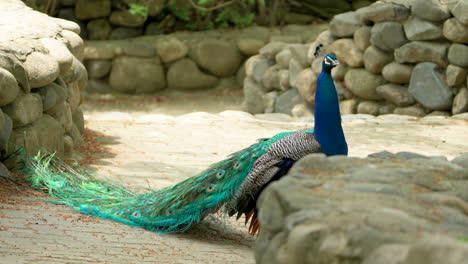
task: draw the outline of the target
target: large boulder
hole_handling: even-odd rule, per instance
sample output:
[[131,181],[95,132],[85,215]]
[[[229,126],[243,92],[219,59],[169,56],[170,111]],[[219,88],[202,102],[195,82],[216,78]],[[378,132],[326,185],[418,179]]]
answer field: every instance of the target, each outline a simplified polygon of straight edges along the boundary
[[403,27],[400,23],[394,22],[383,22],[376,25],[372,27],[371,32],[371,36],[370,40],[373,45],[382,50],[387,51],[392,51],[397,48],[408,42],[404,32]]
[[13,122],[13,127],[17,127],[24,126],[33,122],[37,120],[42,117],[43,112],[43,108],[41,96],[35,93],[30,93],[28,94],[22,94],[18,95],[14,102],[4,107],[3,106],[3,111],[11,117]]
[[417,41],[412,42],[408,43],[397,49],[396,49],[394,53],[395,57],[395,61],[401,63],[410,63],[429,62],[433,62],[439,65],[439,66],[446,67],[448,63],[447,58],[447,54],[448,44],[444,43],[433,42]]
[[59,76],[60,72],[59,64],[51,55],[38,52],[33,52],[28,55],[26,60],[24,63],[24,69],[28,72],[29,82],[31,88],[37,88],[48,84],[52,82]]
[[110,23],[114,25],[128,27],[139,27],[143,25],[146,20],[147,17],[139,14],[133,14],[128,10],[117,10],[112,12],[109,18]]
[[457,20],[466,25],[468,25],[468,2],[466,1],[459,0],[455,6],[451,9],[452,14],[457,18]]
[[465,25],[460,22],[456,18],[452,18],[445,21],[443,27],[443,35],[448,39],[451,41],[459,43],[468,43],[468,25]]
[[349,37],[353,36],[354,32],[362,26],[362,23],[360,23],[357,16],[356,17],[356,12],[352,11],[351,11],[334,16],[330,23],[329,28],[330,31],[334,36],[339,37]]
[[450,12],[447,6],[442,1],[436,0],[414,0],[412,4],[412,8],[411,10],[413,14],[417,16],[426,20],[438,22],[446,19],[450,17]]
[[112,27],[108,21],[107,19],[102,18],[100,19],[94,19],[88,22],[86,26],[86,27],[88,34],[88,38],[86,39],[93,40],[104,40],[109,39],[110,36],[112,31]]
[[113,60],[112,70],[110,74],[109,81],[112,88],[118,91],[128,93],[154,92],[166,88],[166,81],[163,67],[158,58],[148,58],[125,56],[121,56]]
[[88,73],[88,77],[92,79],[99,79],[104,77],[108,75],[109,74],[112,67],[112,61],[108,60],[88,60],[84,63],[86,63],[86,68]]
[[381,96],[383,98],[395,105],[400,106],[407,106],[411,105],[415,103],[415,101],[413,97],[408,91],[408,89],[402,86],[393,84],[387,84],[377,87],[376,90],[377,94]]
[[424,20],[417,17],[414,17],[404,23],[404,30],[407,38],[412,41],[419,40],[432,40],[439,39],[443,36],[441,28],[437,25],[429,21]]
[[297,104],[302,104],[303,100],[301,96],[296,88],[293,88],[286,91],[277,97],[274,103],[274,112],[277,113],[282,113],[290,115],[292,114],[292,111]]
[[207,89],[215,87],[218,82],[218,78],[201,72],[196,63],[188,58],[183,58],[172,64],[169,69],[167,75],[168,88],[171,89]]
[[409,64],[402,64],[395,62],[393,62],[388,64],[383,68],[382,73],[383,78],[388,81],[393,83],[400,84],[404,84],[409,83],[414,66]]
[[212,39],[208,39],[200,42],[193,48],[193,58],[197,63],[200,67],[215,75],[219,77],[227,77],[235,74],[240,65],[242,61],[242,56],[236,44],[223,40]]
[[398,21],[403,20],[408,18],[410,14],[410,10],[405,6],[389,2],[390,3],[380,3],[371,5],[357,10],[357,15],[362,23],[369,24],[369,22],[376,23],[387,21]]
[[365,51],[363,56],[364,64],[365,68],[369,71],[373,73],[381,73],[381,72],[385,65],[386,65],[393,61],[393,54],[391,53],[385,52],[373,46],[369,46]]
[[[247,77],[244,81],[243,89],[244,95],[244,100],[242,104],[242,108],[243,110],[252,114],[257,114],[264,113],[266,106],[264,101],[265,93],[261,85],[251,78]],[[270,104],[274,105],[274,101]]]
[[438,66],[433,63],[421,63],[416,65],[413,71],[410,82],[409,91],[416,100],[425,107],[432,110],[446,110],[451,108],[453,95],[451,90],[445,82],[440,72],[438,72]]
[[299,74],[296,81],[296,86],[300,95],[309,103],[314,104],[316,86],[317,84],[317,76],[313,70],[309,68],[307,68],[302,71]]
[[334,53],[339,61],[348,65],[352,67],[359,67],[363,66],[363,54],[361,50],[357,46],[352,39],[343,38],[336,41],[329,47],[330,51]]
[[465,84],[464,83],[467,75],[467,71],[465,68],[454,65],[448,65],[445,75],[448,86],[452,87]]
[[2,68],[0,68],[0,106],[3,106],[8,104],[14,101],[20,90],[20,89],[16,80],[13,74],[12,74],[8,71]]
[[468,112],[468,89],[466,88],[462,88],[455,97],[453,101],[452,114],[457,115],[455,114],[460,114],[466,112]]
[[261,83],[263,80],[264,74],[266,70],[270,67],[274,65],[274,60],[265,57],[261,55],[256,55],[251,57],[246,61],[245,66],[245,71],[247,76],[254,79],[256,82]]
[[157,45],[157,53],[161,60],[165,63],[169,63],[177,60],[184,57],[188,54],[188,49],[187,45],[175,37],[165,37],[167,38],[162,38],[158,40]]
[[371,27],[369,26],[363,26],[354,32],[353,38],[356,45],[361,51],[365,51],[371,44],[370,40],[371,32]]
[[354,94],[364,99],[373,100],[377,100],[382,99],[380,95],[377,94],[376,89],[380,85],[384,84],[385,80],[379,75],[373,74],[364,69],[360,68],[351,69],[346,73],[345,78],[345,83],[347,88]]
[[461,44],[455,43],[450,46],[448,53],[448,59],[451,64],[454,64],[461,67],[468,67],[468,46]]

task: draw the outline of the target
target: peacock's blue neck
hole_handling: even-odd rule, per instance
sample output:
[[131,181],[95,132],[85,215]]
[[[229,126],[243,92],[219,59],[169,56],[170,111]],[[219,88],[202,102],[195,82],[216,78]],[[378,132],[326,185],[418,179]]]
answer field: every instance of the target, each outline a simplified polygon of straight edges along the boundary
[[341,123],[341,118],[337,93],[332,79],[330,70],[324,69],[320,74],[317,81],[317,86],[315,98],[314,117],[315,115],[314,130],[314,135],[321,147],[321,151],[328,156],[337,155],[347,155],[348,149]]

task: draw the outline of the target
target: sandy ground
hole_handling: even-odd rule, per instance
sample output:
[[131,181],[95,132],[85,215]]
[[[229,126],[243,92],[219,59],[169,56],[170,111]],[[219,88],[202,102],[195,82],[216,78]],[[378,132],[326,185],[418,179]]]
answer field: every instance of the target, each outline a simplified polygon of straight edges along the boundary
[[[301,122],[281,122],[260,120],[240,111],[240,91],[218,91],[214,93],[180,94],[141,97],[129,99],[117,97],[89,98],[83,106],[87,126],[97,137],[103,148],[93,156],[97,159],[92,166],[101,175],[115,180],[139,192],[143,192],[150,188],[160,188],[172,184],[197,173],[212,163],[221,160],[229,154],[253,143],[257,138],[268,137],[282,131],[301,129],[312,124]],[[188,233],[162,236],[148,231],[105,220],[94,219],[71,211],[67,207],[45,202],[46,196],[30,191],[17,191],[14,186],[2,182],[0,187],[4,190],[0,198],[0,263],[229,263],[254,263],[252,247],[254,239],[247,234],[241,220],[211,219],[196,226]],[[385,150],[393,152],[411,151],[429,155],[442,155],[451,159],[468,150],[468,122],[445,118],[417,119],[408,117],[388,116],[368,119],[346,117],[343,122],[351,156],[363,157],[370,153]]]

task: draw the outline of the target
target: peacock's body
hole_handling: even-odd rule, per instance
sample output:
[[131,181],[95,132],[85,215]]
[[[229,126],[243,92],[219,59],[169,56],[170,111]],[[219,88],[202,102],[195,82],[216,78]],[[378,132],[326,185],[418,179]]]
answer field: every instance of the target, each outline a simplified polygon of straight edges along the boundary
[[247,148],[232,154],[226,159],[212,165],[205,171],[172,186],[142,194],[137,194],[113,183],[97,179],[85,172],[79,172],[68,166],[52,155],[39,155],[26,161],[26,168],[33,186],[47,189],[50,195],[59,198],[62,203],[88,215],[109,219],[163,233],[183,232],[202,220],[205,216],[218,210],[223,207],[230,216],[237,214],[238,218],[242,215],[246,215],[246,224],[251,217],[250,232],[257,233],[259,226],[257,219],[256,200],[266,186],[286,174],[293,163],[308,154],[322,152],[328,155],[347,155],[347,146],[341,125],[337,94],[331,76],[331,69],[338,63],[334,55],[329,54],[324,57],[322,72],[318,78],[315,105],[315,122],[314,129],[280,133],[270,138],[261,140]]

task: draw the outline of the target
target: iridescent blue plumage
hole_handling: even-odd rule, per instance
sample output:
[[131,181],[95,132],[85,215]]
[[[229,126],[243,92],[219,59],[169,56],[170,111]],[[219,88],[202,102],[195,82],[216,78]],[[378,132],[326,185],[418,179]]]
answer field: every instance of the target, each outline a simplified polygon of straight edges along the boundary
[[255,234],[259,228],[256,205],[257,198],[268,184],[283,177],[296,161],[308,154],[322,152],[328,155],[347,154],[347,147],[342,128],[336,92],[330,73],[337,62],[334,55],[325,55],[323,69],[318,79],[315,101],[315,129],[280,133],[270,138],[264,138],[247,148],[232,154],[226,159],[214,164],[207,169],[192,177],[169,187],[142,194],[137,194],[121,186],[111,182],[97,179],[85,171],[73,168],[62,162],[53,155],[40,155],[26,160],[26,169],[33,186],[47,190],[51,196],[59,198],[58,203],[62,203],[88,215],[118,221],[129,225],[141,227],[161,233],[183,232],[202,220],[205,216],[222,208],[230,215],[246,215],[246,222],[252,218],[249,230]]

